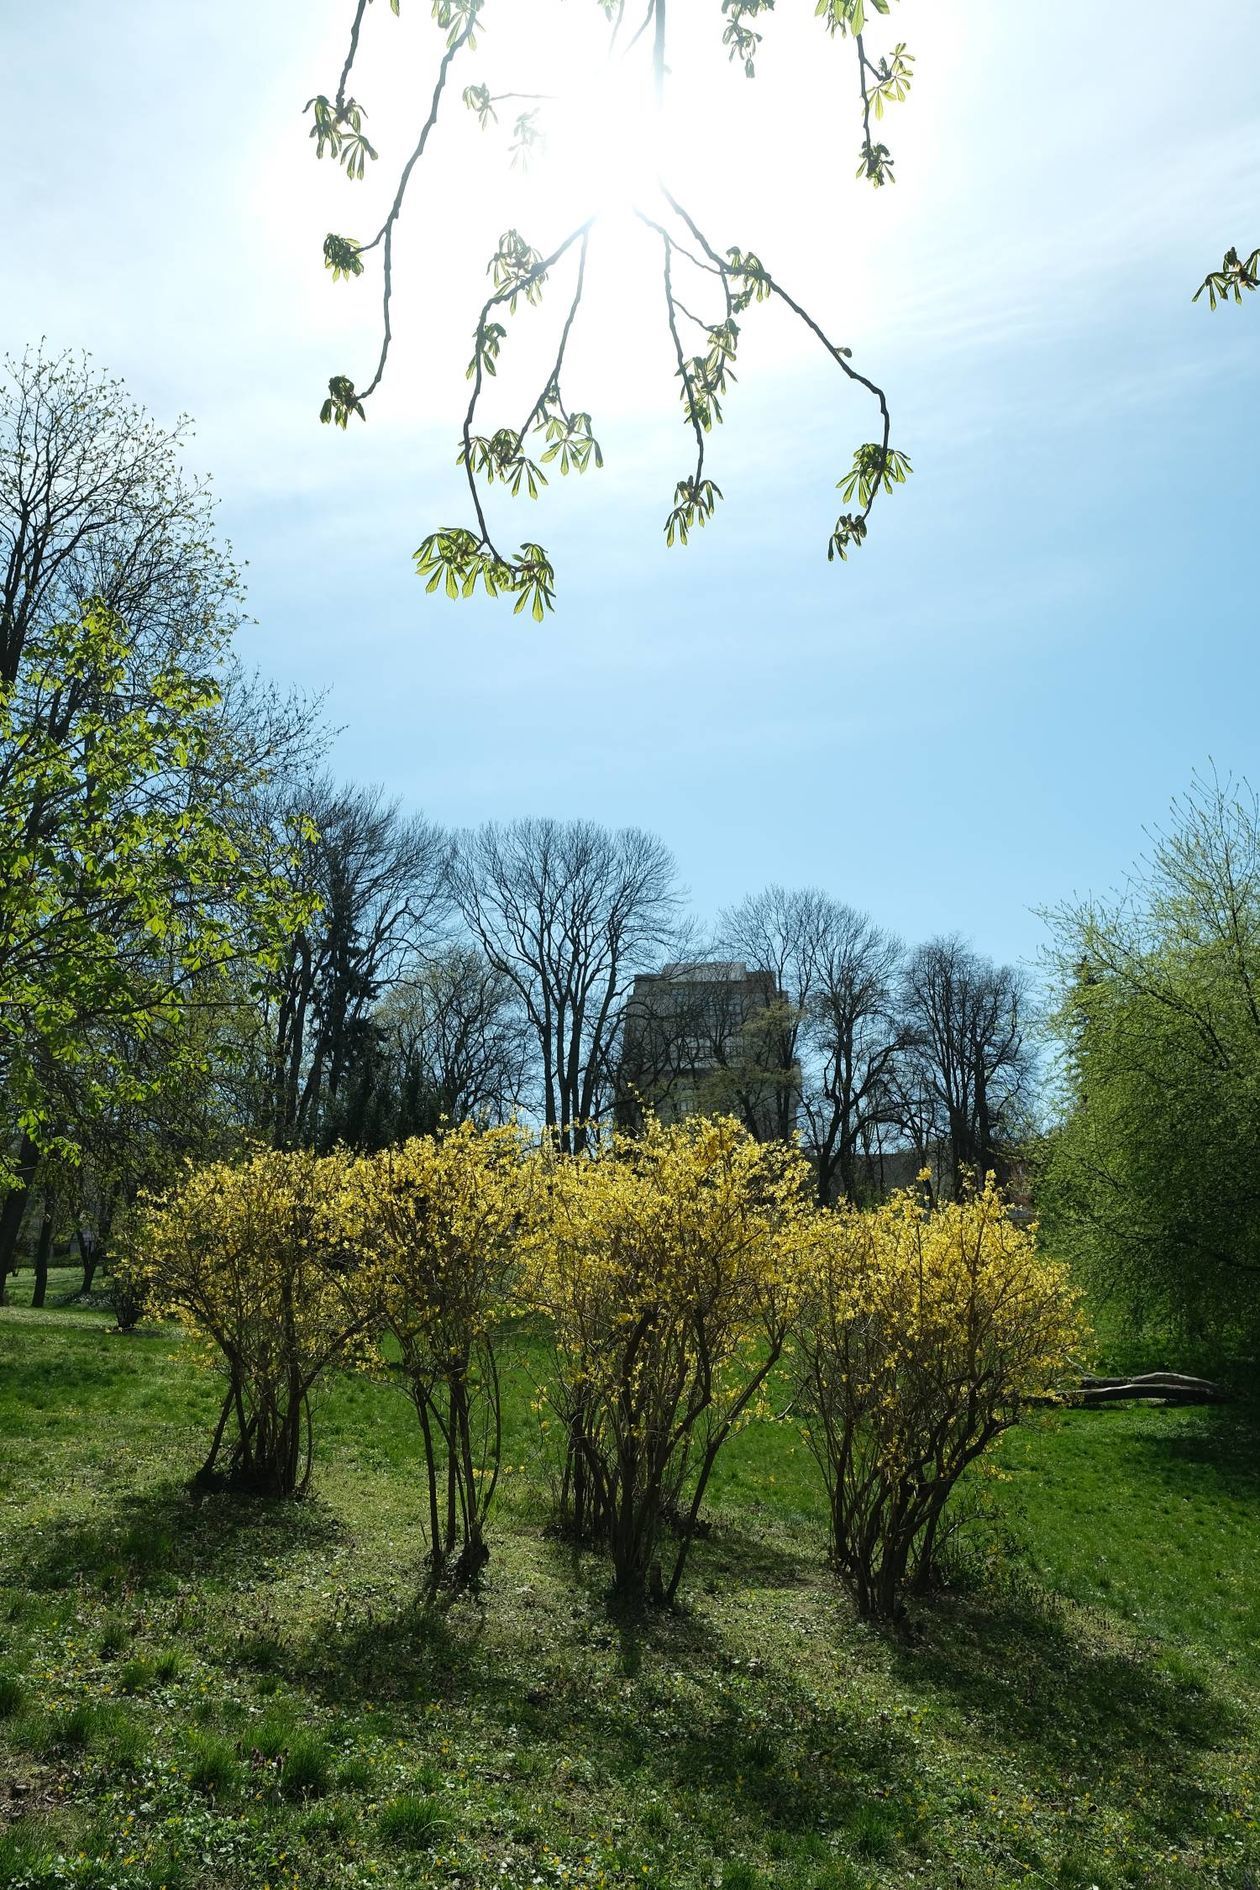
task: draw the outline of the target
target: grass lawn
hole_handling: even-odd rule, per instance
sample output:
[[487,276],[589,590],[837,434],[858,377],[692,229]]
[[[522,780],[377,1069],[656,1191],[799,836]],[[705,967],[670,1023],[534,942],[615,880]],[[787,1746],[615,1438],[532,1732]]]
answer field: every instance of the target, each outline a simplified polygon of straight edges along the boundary
[[[634,1623],[609,1614],[600,1564],[546,1537],[548,1467],[521,1384],[484,1595],[432,1612],[416,1605],[422,1550],[418,1439],[410,1406],[392,1385],[340,1380],[318,1405],[315,1496],[291,1506],[187,1495],[217,1410],[216,1389],[171,1331],[115,1336],[101,1312],[23,1306],[0,1310],[0,1884],[9,1890],[431,1885],[856,1890],[861,1886],[1158,1886],[1163,1890],[1260,1883],[1260,1420],[1246,1408],[1088,1411],[1049,1416],[1009,1436],[980,1486],[991,1508],[953,1590],[917,1618],[913,1639],[893,1640],[861,1627],[829,1575],[813,1463],[787,1427],[752,1426],[730,1446],[677,1614]],[[52,1278],[52,1302],[75,1285],[69,1272]]]

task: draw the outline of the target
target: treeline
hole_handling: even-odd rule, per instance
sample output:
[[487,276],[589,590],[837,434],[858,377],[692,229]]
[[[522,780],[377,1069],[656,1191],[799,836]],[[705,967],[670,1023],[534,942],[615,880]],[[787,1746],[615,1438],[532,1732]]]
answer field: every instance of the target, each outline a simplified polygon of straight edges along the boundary
[[[468,1117],[491,1125],[517,1115],[555,1129],[564,1148],[580,1148],[593,1125],[641,1109],[727,1111],[761,1134],[800,1131],[823,1200],[878,1193],[896,1150],[952,1193],[966,1171],[1002,1171],[1024,1128],[1030,1072],[1025,993],[1018,977],[947,938],[908,952],[870,919],[820,892],[771,889],[732,908],[708,936],[689,913],[673,856],[654,835],[581,821],[523,820],[450,835],[373,790],[328,777],[319,705],[263,687],[235,656],[243,593],[231,552],[216,541],[209,490],[180,469],[183,429],[164,431],[84,358],[33,354],[9,363],[0,403],[0,1012],[0,1293],[24,1243],[33,1249],[40,1300],[53,1247],[76,1237],[90,1288],[123,1206],[178,1172],[186,1156],[228,1156],[257,1141],[281,1149],[378,1148]],[[648,972],[724,958],[768,974],[767,1002],[722,1006],[720,986],[687,986],[648,1032],[633,1030],[635,978]]]
[[182,471],[183,426],[164,431],[83,357],[34,354],[8,363],[0,408],[0,1289],[29,1248],[40,1301],[53,1250],[76,1238],[90,1289],[126,1204],[177,1176],[187,1158],[237,1157],[245,1147],[374,1150],[467,1118],[491,1125],[519,1115],[580,1150],[594,1125],[723,1112],[764,1140],[799,1134],[820,1202],[868,1202],[928,1169],[936,1196],[954,1198],[973,1176],[1029,1177],[1050,1238],[1129,1319],[1182,1333],[1204,1348],[1253,1348],[1260,1325],[1260,812],[1254,797],[1215,780],[1195,784],[1122,897],[1052,914],[1054,1005],[1047,1021],[1061,1052],[1057,1098],[1035,1098],[1029,995],[1021,976],[948,937],[911,948],[826,892],[768,887],[700,927],[666,845],[643,831],[537,818],[448,834],[369,788],[332,781],[319,704],[263,686],[237,659],[243,589],[230,549],[217,542],[209,489]]

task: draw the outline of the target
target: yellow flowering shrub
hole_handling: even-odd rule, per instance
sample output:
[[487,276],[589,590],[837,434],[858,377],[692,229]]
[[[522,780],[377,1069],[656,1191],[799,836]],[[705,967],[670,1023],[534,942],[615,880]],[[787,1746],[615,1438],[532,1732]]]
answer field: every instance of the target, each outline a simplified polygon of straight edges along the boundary
[[820,1217],[807,1265],[793,1355],[799,1375],[798,1407],[828,1490],[833,1557],[862,1614],[884,1620],[900,1615],[906,1589],[930,1584],[944,1506],[964,1469],[1018,1416],[1023,1397],[1050,1389],[1082,1337],[1078,1303],[1065,1268],[1038,1251],[1034,1230],[1010,1219],[991,1180],[981,1192],[930,1211],[909,1191],[870,1212],[843,1209]]
[[[666,1128],[650,1118],[641,1136],[610,1136],[590,1158],[544,1157],[547,1187],[530,1236],[530,1291],[549,1319],[554,1351],[546,1396],[560,1419],[566,1447],[560,1494],[561,1522],[570,1532],[602,1544],[612,1559],[615,1588],[626,1596],[675,1596],[707,1482],[722,1444],[751,1405],[783,1350],[790,1315],[795,1248],[809,1218],[807,1165],[794,1149],[754,1142],[734,1120],[695,1118]],[[668,1574],[660,1563],[665,1528],[672,1528],[677,1545]]]
[[[275,1496],[301,1493],[310,1478],[312,1447],[311,1392],[324,1369],[363,1352],[378,1320],[371,1280],[358,1261],[349,1155],[263,1152],[240,1164],[216,1163],[190,1169],[183,1181],[162,1197],[141,1202],[128,1235],[125,1264],[130,1281],[156,1315],[174,1317],[203,1344],[203,1356],[228,1381],[216,1431],[199,1482],[222,1479],[235,1488]],[[215,1470],[227,1439],[226,1469]]]
[[485,1523],[498,1480],[502,1445],[502,1388],[498,1354],[505,1317],[512,1311],[522,1215],[529,1179],[520,1132],[512,1127],[484,1129],[467,1122],[436,1137],[415,1138],[359,1164],[355,1180],[365,1247],[373,1256],[384,1320],[396,1338],[423,1436],[427,1475],[431,1581],[473,1579],[486,1560]]

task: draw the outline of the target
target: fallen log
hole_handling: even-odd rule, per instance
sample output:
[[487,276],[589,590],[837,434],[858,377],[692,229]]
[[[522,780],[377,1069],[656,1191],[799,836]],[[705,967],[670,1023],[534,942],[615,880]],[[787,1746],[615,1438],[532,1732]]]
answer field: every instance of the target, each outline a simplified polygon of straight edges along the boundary
[[1083,1404],[1098,1404],[1126,1400],[1155,1400],[1171,1404],[1224,1404],[1231,1396],[1225,1388],[1208,1380],[1181,1373],[1159,1371],[1119,1378],[1084,1376],[1073,1400]]

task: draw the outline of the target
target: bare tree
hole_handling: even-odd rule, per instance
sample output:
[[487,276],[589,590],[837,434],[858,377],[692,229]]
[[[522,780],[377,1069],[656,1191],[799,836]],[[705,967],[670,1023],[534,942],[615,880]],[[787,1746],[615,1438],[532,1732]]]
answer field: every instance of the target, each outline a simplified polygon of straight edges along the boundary
[[371,1044],[339,1096],[329,1126],[338,1139],[362,1148],[384,1147],[470,1118],[485,1124],[503,1123],[525,1104],[533,1061],[528,1026],[515,988],[474,947],[458,943],[446,947],[393,988],[371,1014]]
[[277,1148],[327,1140],[326,1111],[344,1091],[361,1059],[372,1054],[372,1013],[381,996],[411,972],[446,909],[446,867],[450,844],[437,828],[420,817],[406,817],[376,789],[338,789],[324,779],[280,810],[279,822],[287,838],[308,822],[293,870],[318,898],[318,911],[292,937],[267,1005],[271,1063],[270,1133]]
[[99,374],[86,355],[45,356],[39,351],[5,361],[0,394],[0,683],[12,685],[20,680],[23,655],[32,637],[73,617],[87,600],[98,597],[126,622],[130,635],[154,656],[203,647],[206,636],[221,643],[239,617],[242,583],[231,557],[215,542],[208,482],[187,480],[178,464],[189,422],[164,430],[130,399],[122,382]]
[[808,1145],[816,1166],[820,1201],[830,1202],[840,1194],[852,1202],[883,1190],[876,1157],[889,1127],[896,1119],[894,1076],[903,1045],[894,1003],[894,984],[903,949],[900,942],[853,908],[828,900],[826,922],[818,954],[814,989],[808,1004],[805,1028],[807,1047],[803,1101]]
[[900,1011],[906,1047],[903,1081],[907,1096],[915,1105],[917,1132],[922,1137],[929,1122],[935,1139],[947,1152],[947,1178],[956,1194],[973,1178],[992,1172],[1005,1176],[1034,1064],[1028,1036],[1028,995],[1021,973],[981,956],[956,935],[933,940],[917,948],[906,965],[900,985]]
[[659,959],[675,935],[681,899],[673,857],[659,839],[635,828],[611,831],[590,822],[525,819],[506,825],[489,824],[459,838],[452,861],[451,884],[455,904],[489,965],[509,982],[518,996],[537,1047],[545,1124],[558,1131],[564,1149],[583,1146],[586,1126],[608,1105],[619,1019],[636,970]]
[[901,1038],[893,1014],[892,983],[901,952],[900,943],[861,913],[817,889],[788,890],[775,884],[722,915],[719,932],[726,946],[773,976],[781,999],[757,1025],[757,1042],[764,1068],[779,1072],[774,1079],[779,1134],[791,1135],[799,1106],[806,1142],[815,1164],[820,1200],[831,1201],[838,1191],[855,1201],[862,1190],[863,1156],[890,1116],[890,1080]]
[[794,1025],[773,974],[717,957],[715,947],[706,956],[673,962],[638,978],[626,1005],[616,1054],[616,1105],[619,1119],[637,1127],[648,1107],[668,1122],[696,1112],[733,1115],[759,1140],[783,1139],[782,1115],[793,1112],[797,1073],[794,1067],[780,1068],[781,1044]]

